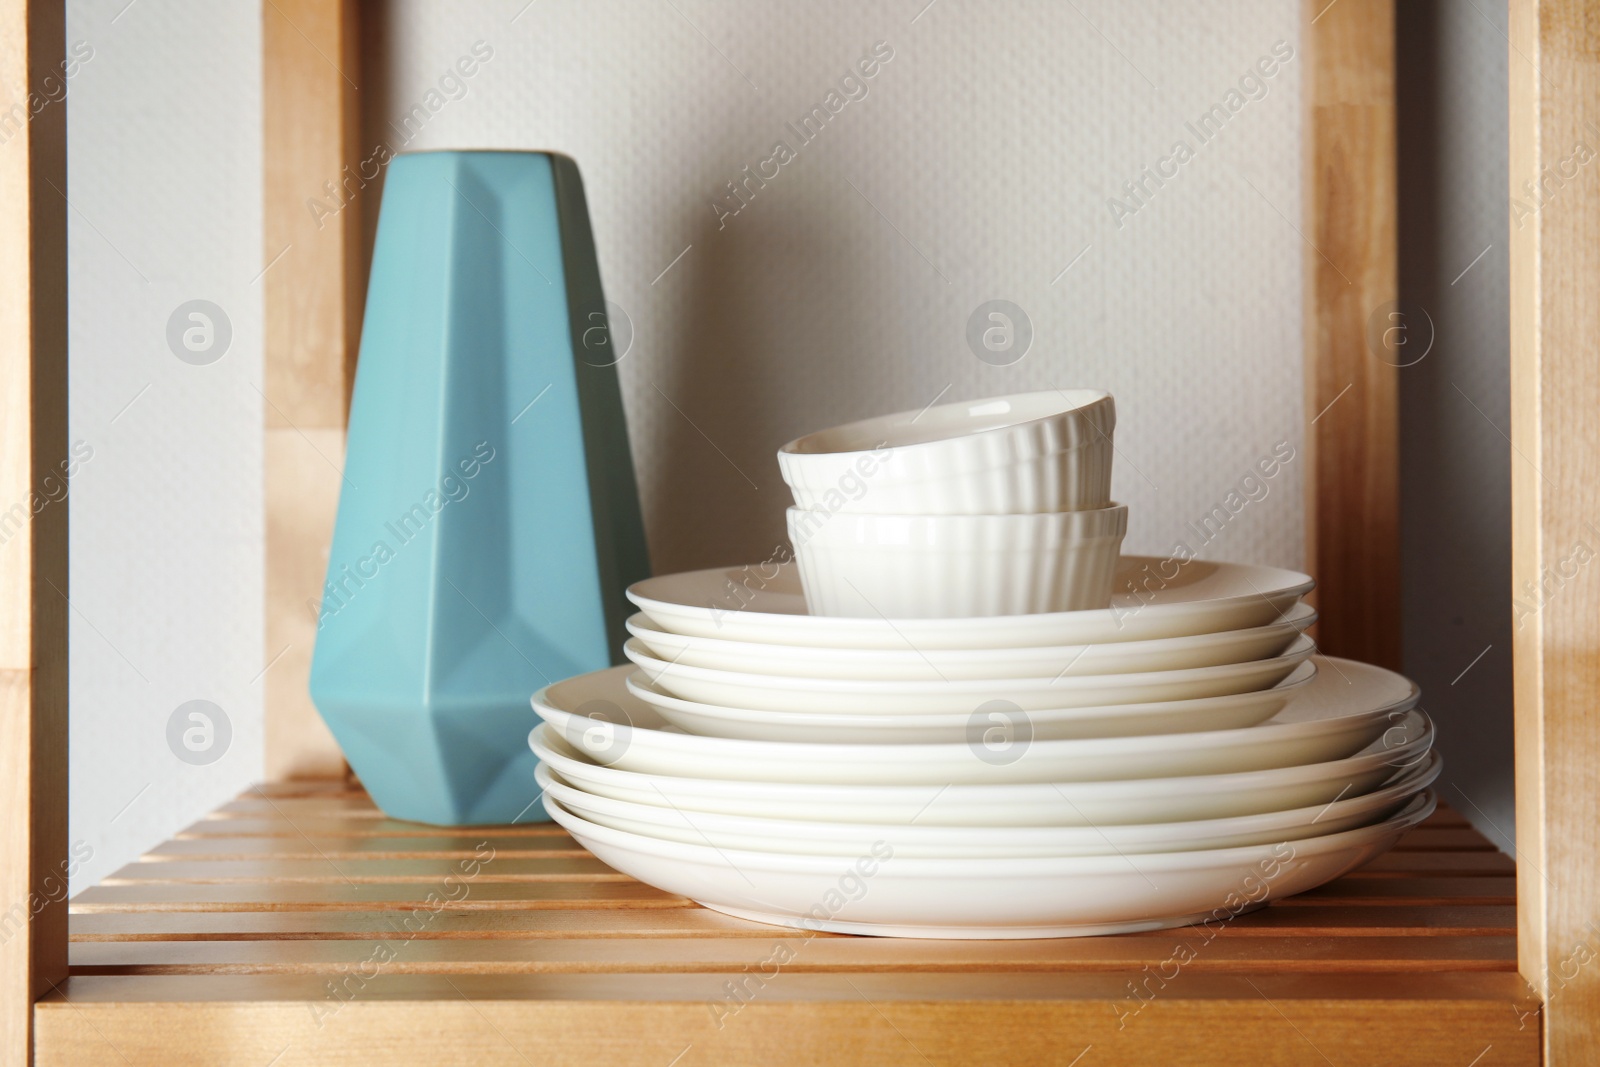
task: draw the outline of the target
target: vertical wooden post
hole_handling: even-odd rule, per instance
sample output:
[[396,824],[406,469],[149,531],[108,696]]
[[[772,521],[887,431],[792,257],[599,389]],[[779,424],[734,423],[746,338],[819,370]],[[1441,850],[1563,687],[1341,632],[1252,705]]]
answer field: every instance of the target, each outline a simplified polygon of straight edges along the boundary
[[265,769],[268,780],[342,774],[343,756],[310,701],[307,686],[326,556],[340,486],[345,422],[359,336],[365,278],[363,213],[376,188],[361,191],[358,0],[275,0],[263,6],[264,174],[265,336],[266,650]]
[[0,1061],[20,1064],[30,1062],[32,1002],[66,976],[67,750],[67,503],[54,497],[68,453],[66,433],[67,334],[66,295],[67,195],[64,9],[59,0],[0,0],[0,109],[0,164]]
[[1545,997],[1546,1063],[1590,1063],[1600,1043],[1600,857],[1600,824],[1594,819],[1600,776],[1600,522],[1600,191],[1600,4],[1592,0],[1513,0],[1510,6],[1510,229],[1514,636],[1516,727],[1516,788],[1520,970]]
[[1318,580],[1319,644],[1324,652],[1396,668],[1400,667],[1398,368],[1369,343],[1369,323],[1387,318],[1398,292],[1397,211],[1392,0],[1309,0],[1303,7],[1307,111],[1305,197],[1305,374],[1308,466],[1306,524],[1308,570]]

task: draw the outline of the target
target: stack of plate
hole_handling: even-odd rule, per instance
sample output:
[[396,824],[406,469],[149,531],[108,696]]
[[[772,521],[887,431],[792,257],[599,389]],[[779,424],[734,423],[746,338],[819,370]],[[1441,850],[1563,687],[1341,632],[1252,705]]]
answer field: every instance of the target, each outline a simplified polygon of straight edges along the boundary
[[736,916],[811,929],[918,937],[1047,937],[1149,929],[1231,917],[1339,876],[1383,851],[1431,812],[1439,761],[1415,685],[1388,670],[1312,654],[1306,575],[1267,567],[1123,556],[1106,609],[960,619],[811,616],[792,567],[771,565],[658,577],[633,586],[627,665],[560,682],[533,697],[543,722],[531,735],[548,812],[602,861],[643,881]]

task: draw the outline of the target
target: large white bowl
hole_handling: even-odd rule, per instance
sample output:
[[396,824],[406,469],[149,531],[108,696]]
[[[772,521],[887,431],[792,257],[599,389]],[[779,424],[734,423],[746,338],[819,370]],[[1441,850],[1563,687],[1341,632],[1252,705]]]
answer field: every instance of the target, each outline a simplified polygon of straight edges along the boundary
[[698,736],[675,731],[623,685],[628,667],[608,668],[545,687],[532,697],[533,709],[573,747],[595,762],[648,774],[769,782],[856,784],[973,784],[991,782],[1066,782],[1226,773],[1325,762],[1355,754],[1387,732],[1394,743],[1424,736],[1428,724],[1420,711],[1407,714],[1421,696],[1415,684],[1392,671],[1347,660],[1324,660],[1316,680],[1271,721],[1249,728],[1173,734],[1062,740],[1035,740],[1029,715],[1013,709],[981,708],[972,716],[968,737],[960,743],[883,745],[776,742]]
[[912,713],[971,712],[990,702],[1001,701],[1025,711],[1189,699],[1263,690],[1278,684],[1313,653],[1315,645],[1309,637],[1301,634],[1283,653],[1270,659],[1190,669],[1102,675],[1061,674],[1053,678],[888,682],[758,674],[718,670],[669,662],[651,655],[636,638],[624,643],[625,655],[643,669],[651,684],[684,699],[729,707],[808,712]]
[[778,454],[779,467],[799,507],[832,513],[927,514],[1015,514],[1097,509],[1109,505],[1115,419],[1114,401],[1108,393],[1095,390],[1055,390],[949,404],[870,419],[809,434],[783,445]]
[[1096,510],[1036,514],[928,515],[834,514],[791,507],[787,512],[788,536],[794,547],[807,602],[823,615],[847,617],[904,618],[981,617],[1104,609],[1109,605],[1127,522],[1127,507],[1117,505]]
[[886,681],[921,680],[995,679],[1124,673],[1195,668],[1270,658],[1283,652],[1318,617],[1314,609],[1304,603],[1295,605],[1280,620],[1255,628],[1184,637],[1084,645],[946,650],[834,648],[739,641],[679,635],[661,628],[640,612],[626,621],[627,630],[658,658],[688,666],[766,674]]
[[[691,734],[752,740],[866,744],[889,744],[965,742],[972,728],[973,714],[963,712],[934,714],[887,714],[778,712],[725,707],[684,700],[654,687],[640,671],[624,679],[631,694],[650,705],[667,722]],[[1275,687],[1254,692],[1185,700],[1077,708],[1039,709],[1027,712],[1035,740],[1180,733],[1250,727],[1270,719],[1318,674],[1314,662],[1305,662]]]
[[1186,636],[1256,627],[1280,619],[1314,584],[1307,574],[1273,567],[1143,556],[1124,556],[1120,560],[1108,609],[972,619],[832,618],[809,611],[795,565],[775,562],[658,576],[635,583],[626,596],[659,627],[677,634],[742,641],[868,649],[964,649],[1104,643]]
[[1221,818],[1322,804],[1367,792],[1427,760],[1433,737],[1430,723],[1422,736],[1398,742],[1385,736],[1355,756],[1320,764],[1227,774],[1073,783],[1017,783],[990,785],[820,785],[804,783],[733,781],[646,774],[599,765],[582,756],[545,722],[529,733],[531,750],[565,780],[592,794],[641,803],[728,814],[823,821],[976,826],[1102,826]]
[[1209,920],[1224,922],[1252,907],[1323,884],[1376,857],[1431,814],[1436,802],[1431,793],[1418,796],[1404,811],[1382,823],[1323,836],[1242,847],[1128,855],[995,859],[925,859],[897,855],[892,840],[877,841],[863,854],[796,856],[664,841],[601,826],[573,814],[552,798],[545,798],[551,816],[602,862],[643,882],[738,917],[793,927],[889,936],[949,938],[1021,938],[1096,935],[1162,928]]
[[687,811],[680,808],[616,800],[591,794],[563,782],[548,765],[540,765],[535,773],[542,790],[569,811],[598,824],[652,838],[722,848],[801,855],[860,855],[878,841],[892,842],[897,856],[988,859],[1030,856],[1072,856],[1125,854],[1235,847],[1335,833],[1387,819],[1437,779],[1443,759],[1434,752],[1426,763],[1372,792],[1326,804],[1238,817],[1184,822],[1083,827],[955,827],[913,824],[878,824],[777,819]]

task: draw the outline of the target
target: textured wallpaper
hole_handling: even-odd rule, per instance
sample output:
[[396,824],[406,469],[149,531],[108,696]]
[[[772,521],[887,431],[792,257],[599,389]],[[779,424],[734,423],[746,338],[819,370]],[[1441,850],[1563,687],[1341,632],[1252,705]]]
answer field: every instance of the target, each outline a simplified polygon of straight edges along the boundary
[[[837,422],[954,399],[1061,386],[1105,386],[1118,400],[1116,496],[1131,507],[1129,549],[1165,552],[1181,541],[1205,557],[1302,563],[1300,125],[1298,6],[1283,0],[1191,4],[1038,1],[989,7],[965,0],[764,5],[707,0],[400,3],[386,25],[386,136],[394,146],[554,149],[575,157],[584,172],[607,296],[631,343],[620,367],[656,571],[765,559],[782,539],[787,496],[773,454],[790,437]],[[1283,445],[1296,455],[1272,480],[1248,480],[1256,461]],[[1200,522],[1221,503],[1228,521]]]

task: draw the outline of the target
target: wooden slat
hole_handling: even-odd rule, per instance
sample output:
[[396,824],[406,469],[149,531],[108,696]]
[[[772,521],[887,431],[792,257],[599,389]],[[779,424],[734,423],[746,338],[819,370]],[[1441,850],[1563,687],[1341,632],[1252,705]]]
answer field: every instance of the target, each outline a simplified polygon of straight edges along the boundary
[[343,770],[342,754],[309,700],[307,685],[327,550],[340,488],[345,421],[366,280],[362,215],[368,198],[360,195],[358,0],[277,0],[263,5],[264,337],[266,568],[265,662],[265,767],[269,778],[339,775]]
[[1521,973],[1546,995],[1547,1059],[1552,1064],[1587,1062],[1600,1044],[1600,967],[1584,963],[1600,949],[1600,827],[1593,814],[1600,783],[1600,587],[1589,564],[1600,543],[1600,437],[1595,430],[1600,401],[1600,302],[1600,203],[1592,180],[1600,90],[1600,5],[1590,0],[1512,0],[1509,51],[1512,510],[1517,842],[1520,851]]
[[1174,1063],[1204,1067],[1239,1064],[1463,1064],[1537,1064],[1537,1029],[1517,1013],[1532,1008],[1521,983],[1511,974],[1395,975],[1185,975],[1135,1015],[1126,974],[961,976],[935,974],[781,975],[735,1013],[726,1012],[728,975],[679,975],[667,983],[652,975],[466,976],[381,976],[346,1000],[334,999],[325,976],[78,978],[39,1009],[40,1055],[61,1063],[165,1062],[177,1033],[196,1062],[252,1066],[376,1062],[396,1065],[491,1061],[614,1064],[821,1063],[927,1067],[930,1063],[1030,1063],[1105,1067]]
[[[394,936],[394,915],[381,912],[310,912],[278,911],[245,913],[126,912],[74,914],[70,919],[73,942],[308,939],[317,940],[379,940]],[[415,935],[420,938],[683,937],[707,936],[773,938],[772,926],[736,919],[705,909],[572,910],[568,911],[480,912],[442,911]],[[1511,935],[1515,929],[1515,909],[1510,906],[1453,906],[1449,908],[1399,905],[1381,908],[1316,905],[1290,908],[1271,907],[1219,928],[1221,937],[1296,936],[1320,937],[1419,936],[1432,932],[1458,937]],[[1125,936],[1167,938],[1171,931],[1152,931]]]
[[197,836],[166,841],[146,855],[146,861],[243,859],[266,857],[285,859],[465,859],[479,854],[479,848],[491,849],[497,858],[524,858],[559,855],[587,855],[569,836],[552,834],[510,836],[488,831],[481,835],[418,837],[313,837],[300,835],[241,837]]
[[1302,6],[1308,110],[1305,198],[1305,359],[1307,479],[1306,533],[1308,569],[1317,580],[1318,640],[1323,651],[1397,669],[1400,665],[1400,612],[1398,456],[1398,392],[1396,367],[1377,358],[1367,343],[1368,320],[1398,294],[1393,24],[1393,0],[1309,0]]
[[67,760],[68,503],[63,499],[67,456],[67,197],[64,9],[59,0],[0,0],[0,108],[0,190],[0,935],[0,1062],[28,1063],[30,1051],[31,1001],[66,976]]
[[269,818],[265,819],[239,818],[201,820],[179,832],[178,838],[262,836],[297,839],[331,837],[373,839],[386,837],[403,838],[427,836],[451,842],[455,847],[472,848],[489,832],[498,837],[563,837],[563,831],[549,823],[494,827],[479,831],[454,827],[434,827],[424,824],[355,815],[336,814],[327,816],[305,815],[291,819]]
[[151,862],[127,864],[100,882],[102,886],[162,884],[215,885],[233,884],[320,885],[412,884],[437,885],[447,878],[462,879],[464,862],[477,867],[469,880],[473,885],[543,881],[618,881],[627,879],[588,854],[511,858],[492,855],[488,862],[421,859],[260,859]]
[[[399,931],[382,943],[385,973],[511,974],[516,973],[683,973],[737,971],[757,966],[782,944],[793,956],[782,965],[790,973],[948,970],[975,973],[1139,971],[1146,965],[1158,967],[1183,946],[1195,954],[1183,967],[1196,973],[1292,973],[1486,971],[1515,971],[1515,937],[1312,938],[1302,936],[1207,940],[1202,930],[1172,931],[1167,938],[1069,938],[999,942],[862,938],[813,939],[780,930],[764,941],[717,937],[656,939],[646,937],[572,940],[453,939],[411,940]],[[73,944],[71,958],[74,975],[119,975],[206,973],[323,973],[344,971],[381,952],[374,945],[351,941],[190,941]]]
[[[268,883],[242,886],[147,883],[132,885],[97,885],[74,896],[71,906],[74,912],[160,910],[195,911],[326,910],[335,911],[380,910],[408,911],[448,900],[446,887],[425,884],[375,885],[344,885],[336,891],[326,884],[308,885]],[[449,906],[463,910],[592,907],[690,907],[691,902],[627,879],[595,877],[579,881],[471,885],[468,892]]]

